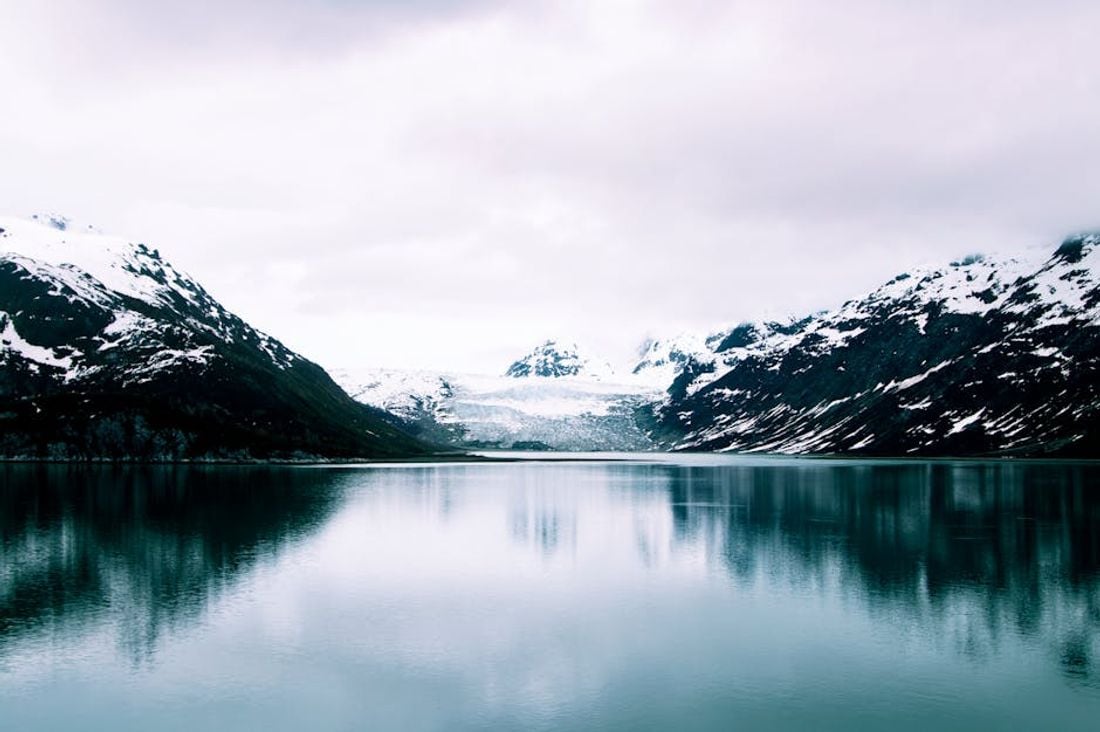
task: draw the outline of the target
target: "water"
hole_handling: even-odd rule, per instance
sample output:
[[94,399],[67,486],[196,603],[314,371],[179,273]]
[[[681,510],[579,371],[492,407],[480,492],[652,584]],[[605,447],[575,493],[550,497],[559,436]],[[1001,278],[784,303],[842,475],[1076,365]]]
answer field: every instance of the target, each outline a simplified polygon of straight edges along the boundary
[[1096,729],[1100,715],[1100,465],[882,462],[687,457],[680,461],[576,462],[327,468],[97,468],[0,466],[0,727],[6,730],[715,729]]

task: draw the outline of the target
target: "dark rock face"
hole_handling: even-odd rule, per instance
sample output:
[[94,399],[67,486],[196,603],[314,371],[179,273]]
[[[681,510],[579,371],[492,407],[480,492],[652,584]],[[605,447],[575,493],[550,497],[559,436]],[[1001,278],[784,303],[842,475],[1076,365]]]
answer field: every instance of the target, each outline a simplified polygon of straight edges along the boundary
[[[156,250],[103,237],[78,234],[51,221],[49,228],[31,223],[7,224],[0,238],[0,457],[79,459],[233,459],[396,456],[422,453],[428,449],[399,428],[394,417],[351,400],[321,369],[225,310],[201,286],[163,261]],[[95,274],[75,263],[47,261],[46,257],[105,263]],[[95,252],[75,247],[104,247]]]
[[1074,264],[1078,262],[1083,258],[1086,244],[1088,240],[1088,235],[1078,235],[1067,238],[1058,249],[1054,256],[1061,259],[1067,263]]
[[865,298],[774,332],[743,326],[731,330],[718,347],[688,363],[670,389],[666,401],[654,409],[654,434],[678,449],[901,455],[1053,454],[1094,457],[1100,454],[1100,291],[1096,274],[1100,236],[1084,235],[1068,239],[1049,260],[1029,263],[969,257],[946,268],[896,278]]

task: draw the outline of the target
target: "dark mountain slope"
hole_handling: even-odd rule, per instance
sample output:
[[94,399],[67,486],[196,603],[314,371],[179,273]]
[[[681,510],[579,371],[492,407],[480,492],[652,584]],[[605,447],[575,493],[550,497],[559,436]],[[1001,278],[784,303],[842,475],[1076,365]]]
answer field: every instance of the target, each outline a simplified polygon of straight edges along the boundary
[[154,250],[87,230],[76,231],[61,217],[42,217],[35,221],[0,219],[0,455],[13,457],[182,459],[291,458],[368,458],[422,454],[429,448],[407,435],[392,416],[353,401],[319,368],[225,310],[194,281],[173,268]]
[[781,326],[741,326],[725,338],[713,338],[714,350],[690,359],[654,413],[654,433],[679,449],[899,455],[975,455],[994,454],[1100,456],[1100,291],[1096,274],[1100,256],[1100,235],[1072,236],[1047,260],[993,260],[975,256],[943,268],[899,276],[863,299],[848,302],[838,310]]

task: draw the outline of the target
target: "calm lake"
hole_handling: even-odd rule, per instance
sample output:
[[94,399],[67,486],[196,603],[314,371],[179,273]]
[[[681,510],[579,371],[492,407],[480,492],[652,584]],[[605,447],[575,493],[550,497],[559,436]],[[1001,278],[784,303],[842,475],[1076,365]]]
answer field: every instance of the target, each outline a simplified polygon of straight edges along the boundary
[[624,461],[338,467],[90,468],[0,465],[0,727],[6,730],[232,730],[695,729],[1096,730],[1100,724],[1100,464],[990,462],[902,462],[648,456]]

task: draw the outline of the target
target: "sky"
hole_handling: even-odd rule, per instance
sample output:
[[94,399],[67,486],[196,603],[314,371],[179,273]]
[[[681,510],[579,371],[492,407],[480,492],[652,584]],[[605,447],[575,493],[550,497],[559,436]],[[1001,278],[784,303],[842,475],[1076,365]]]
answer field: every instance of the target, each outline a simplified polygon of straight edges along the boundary
[[1100,3],[1020,0],[812,1],[612,0],[505,2],[497,0],[52,0],[0,0],[0,207],[8,214],[54,211],[154,246],[234,312],[327,368],[376,366],[497,372],[547,337],[576,341],[589,351],[624,364],[642,339],[833,307],[918,264],[1055,244],[1066,234],[1100,226],[1100,71],[1094,30],[1100,26]]

